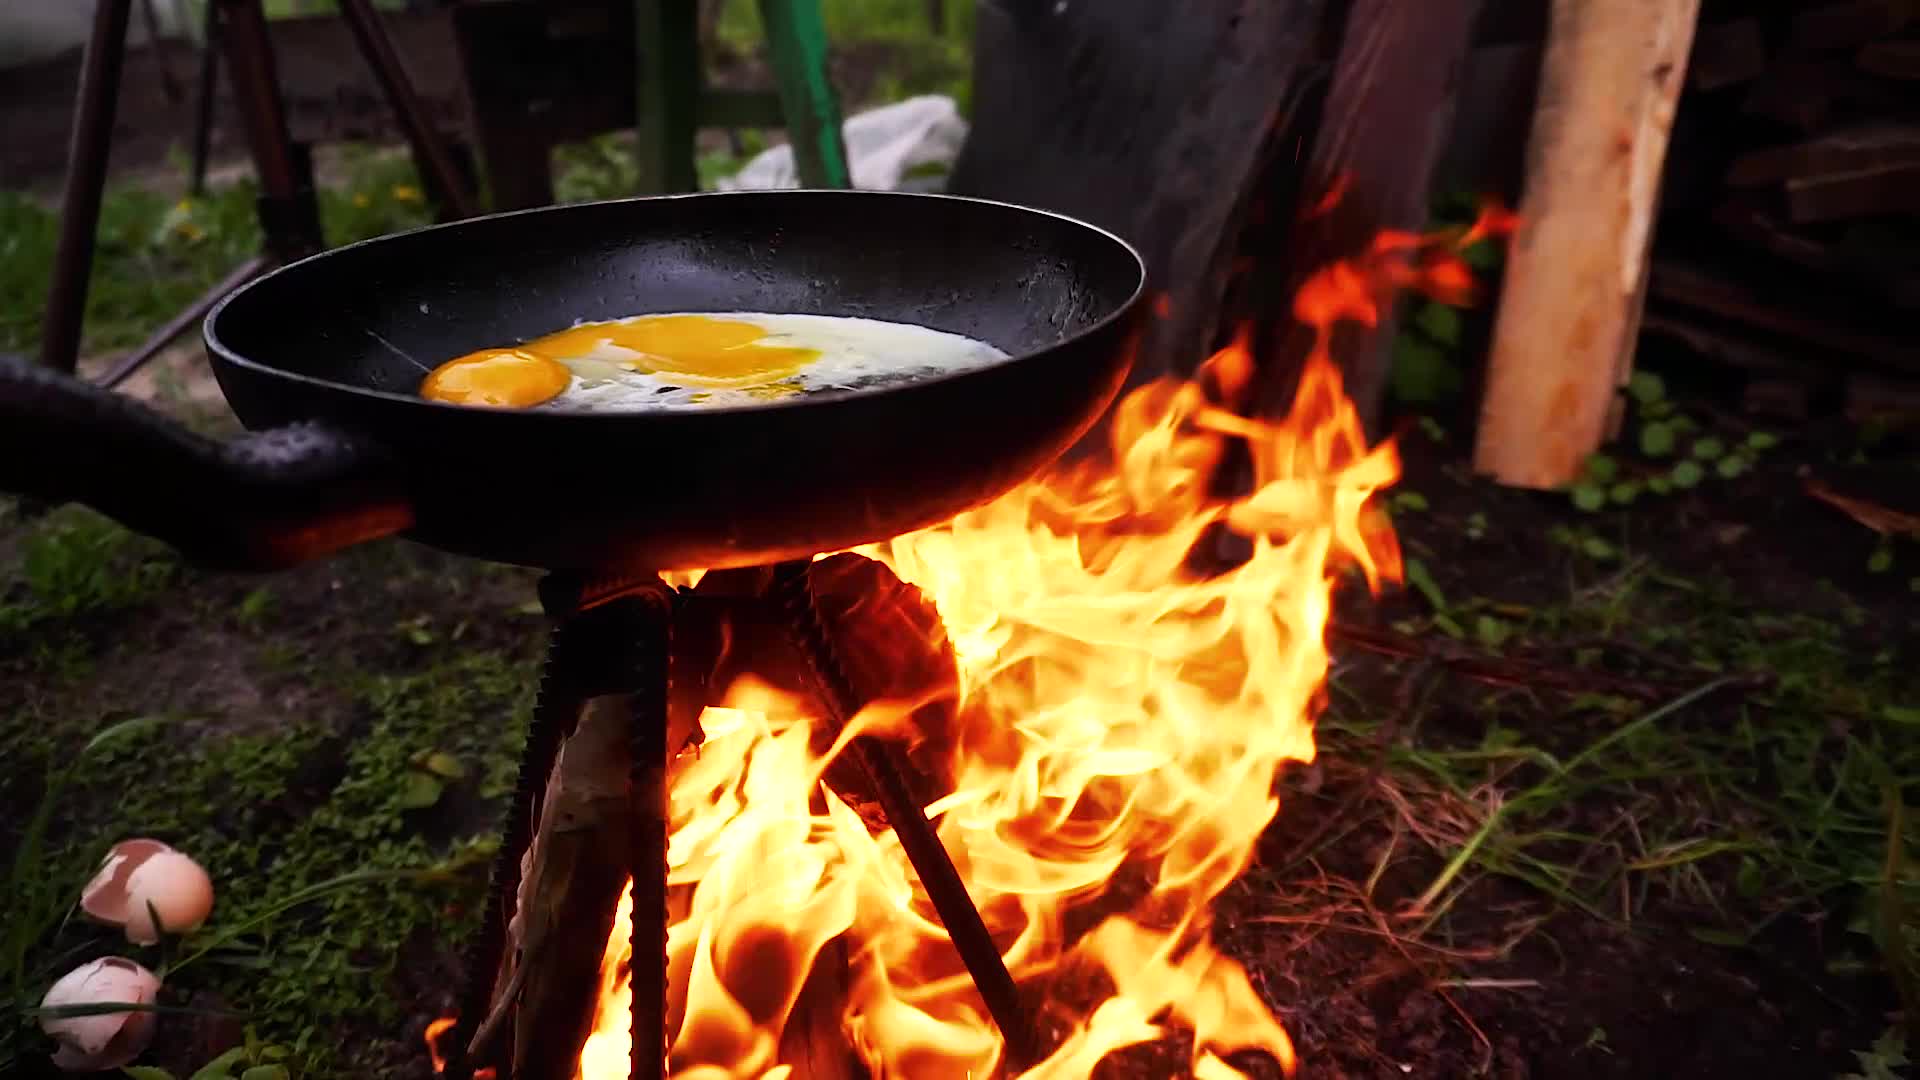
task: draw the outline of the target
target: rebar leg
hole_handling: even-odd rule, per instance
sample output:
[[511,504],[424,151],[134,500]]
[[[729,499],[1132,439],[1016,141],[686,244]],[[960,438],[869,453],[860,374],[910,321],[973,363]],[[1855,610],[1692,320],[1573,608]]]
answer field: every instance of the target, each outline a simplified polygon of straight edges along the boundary
[[521,882],[522,856],[532,839],[536,812],[545,798],[546,788],[561,747],[589,696],[580,679],[580,664],[574,659],[573,630],[564,620],[572,611],[553,612],[548,613],[562,620],[550,638],[540,684],[514,790],[503,824],[500,846],[494,860],[481,927],[469,944],[465,965],[467,988],[460,1001],[457,1022],[446,1041],[448,1064],[443,1075],[450,1080],[471,1080],[475,1068],[496,1058],[485,1053],[480,1061],[469,1057],[469,1045],[480,1022],[489,1012],[506,945],[506,930]]
[[41,362],[54,370],[71,373],[76,369],[117,102],[125,56],[125,42],[131,10],[130,0],[98,0],[84,56],[69,146],[68,167],[63,193],[59,241],[47,300],[40,352]]
[[635,634],[632,710],[632,811],[631,1034],[630,1080],[664,1080],[667,1074],[667,868],[669,830],[668,745],[668,659],[671,646],[671,595],[663,587],[630,600]]
[[210,0],[221,5],[220,27],[237,108],[246,132],[261,191],[257,208],[269,254],[284,263],[318,251],[324,246],[315,194],[299,154],[295,151],[279,87],[270,35],[260,0]]
[[[1031,1063],[1036,1045],[1013,980],[962,879],[910,789],[897,754],[886,743],[862,737],[848,747],[870,779],[872,789],[997,1026],[1013,1065]],[[861,705],[816,606],[806,563],[788,563],[778,568],[773,594],[812,673],[821,703],[837,726],[849,722]]]

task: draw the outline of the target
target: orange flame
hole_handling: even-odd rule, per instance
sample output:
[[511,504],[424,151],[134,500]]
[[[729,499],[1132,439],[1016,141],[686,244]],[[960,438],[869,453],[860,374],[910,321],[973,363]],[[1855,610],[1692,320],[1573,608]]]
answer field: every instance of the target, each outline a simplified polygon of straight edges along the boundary
[[[447,1016],[434,1019],[427,1024],[424,1034],[424,1038],[432,1063],[434,1074],[444,1073],[447,1063],[447,1056],[440,1050],[439,1041],[458,1022],[455,1017]],[[484,1067],[474,1071],[474,1080],[495,1080],[496,1070],[490,1067]]]
[[[1297,293],[1294,314],[1318,333],[1289,415],[1273,424],[1226,410],[1256,373],[1245,336],[1209,360],[1195,380],[1152,382],[1120,401],[1111,419],[1112,463],[1059,469],[951,522],[861,550],[925,592],[937,608],[959,663],[961,713],[950,761],[953,792],[927,808],[1018,980],[1068,1024],[1045,1058],[1019,1074],[1027,1080],[1086,1077],[1113,1050],[1189,1031],[1196,1077],[1241,1077],[1224,1059],[1236,1050],[1265,1050],[1292,1072],[1295,1049],[1242,968],[1209,942],[1212,901],[1244,870],[1278,806],[1273,781],[1285,764],[1314,758],[1313,726],[1329,661],[1323,637],[1340,568],[1354,564],[1373,588],[1401,576],[1398,544],[1370,501],[1400,475],[1393,445],[1369,446],[1330,352],[1337,322],[1375,323],[1393,291],[1412,288],[1454,304],[1470,298],[1474,283],[1457,249],[1511,228],[1512,215],[1491,206],[1472,229],[1435,236],[1383,233],[1363,254],[1316,272]],[[841,1030],[875,1076],[918,1079],[993,1076],[1004,1050],[894,836],[876,834],[820,781],[829,762],[813,750],[807,705],[749,680],[703,717],[706,744],[674,765],[669,880],[680,900],[668,943],[673,1075],[680,1078],[784,1078],[780,1040],[816,960],[837,937],[850,945]],[[627,1076],[629,902],[623,899],[607,946],[596,1026],[578,1062],[584,1080]],[[1189,552],[1217,526],[1245,536],[1252,553],[1235,567],[1207,576],[1189,569]],[[1232,439],[1249,446],[1257,480],[1245,496],[1215,495],[1210,474]],[[901,717],[898,703],[878,703],[860,718]]]

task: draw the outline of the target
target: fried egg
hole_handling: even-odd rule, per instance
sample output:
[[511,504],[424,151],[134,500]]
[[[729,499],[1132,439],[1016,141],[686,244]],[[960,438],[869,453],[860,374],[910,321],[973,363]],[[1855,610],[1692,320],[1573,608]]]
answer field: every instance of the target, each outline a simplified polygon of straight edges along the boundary
[[420,387],[421,396],[442,402],[498,407],[603,410],[651,410],[735,406],[806,394],[838,394],[877,389],[932,376],[979,368],[1007,359],[1007,354],[984,342],[916,325],[847,317],[753,313],[672,313],[584,323],[516,346],[485,349],[447,361],[429,374]]

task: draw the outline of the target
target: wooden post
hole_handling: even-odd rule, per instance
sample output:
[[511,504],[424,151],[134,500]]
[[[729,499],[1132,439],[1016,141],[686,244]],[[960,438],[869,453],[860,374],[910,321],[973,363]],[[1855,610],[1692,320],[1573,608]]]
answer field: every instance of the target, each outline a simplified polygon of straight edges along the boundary
[[1617,388],[1627,372],[1642,313],[1643,289],[1663,165],[1698,13],[1699,0],[1555,0],[1517,232],[1513,239],[1488,368],[1476,447],[1475,468],[1508,485],[1549,490],[1571,483],[1606,435]]

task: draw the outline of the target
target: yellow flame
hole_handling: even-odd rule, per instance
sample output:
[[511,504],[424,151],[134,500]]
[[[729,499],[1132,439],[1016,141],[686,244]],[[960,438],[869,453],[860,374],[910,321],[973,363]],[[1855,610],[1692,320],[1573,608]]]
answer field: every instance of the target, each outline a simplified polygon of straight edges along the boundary
[[[1375,586],[1401,572],[1395,539],[1368,504],[1400,471],[1392,445],[1369,447],[1328,352],[1335,321],[1371,321],[1387,288],[1413,286],[1451,297],[1465,271],[1447,252],[1454,238],[1384,237],[1364,257],[1330,267],[1300,289],[1295,314],[1320,332],[1289,416],[1275,424],[1244,418],[1224,407],[1252,377],[1244,340],[1216,355],[1193,382],[1157,381],[1124,398],[1112,415],[1110,464],[1058,470],[954,521],[862,550],[933,600],[959,662],[961,699],[951,764],[953,791],[928,810],[1022,987],[1072,1022],[1023,1078],[1085,1078],[1111,1051],[1183,1030],[1192,1033],[1192,1071],[1210,1080],[1243,1075],[1223,1060],[1236,1050],[1265,1050],[1292,1071],[1294,1047],[1241,968],[1209,942],[1211,904],[1245,867],[1278,806],[1273,781],[1283,765],[1314,758],[1313,725],[1329,660],[1323,637],[1337,578],[1351,565]],[[992,1076],[1003,1047],[892,833],[871,834],[858,814],[824,788],[806,707],[757,684],[735,688],[730,708],[707,711],[705,746],[677,763],[672,786],[670,878],[685,905],[669,929],[669,1009],[675,1077],[783,1079],[780,1038],[817,955],[837,937],[850,946],[842,1031],[876,1076],[930,1080]],[[584,1080],[624,1079],[628,1067],[627,904],[624,900],[607,950],[599,1015],[579,1065]],[[1211,575],[1190,570],[1192,552],[1220,527],[1244,537],[1245,561]],[[1246,443],[1256,476],[1249,493],[1225,497],[1211,489],[1215,467],[1232,440]],[[1069,935],[1068,913],[1079,911],[1092,929]],[[1117,881],[1141,882],[1119,900]]]

